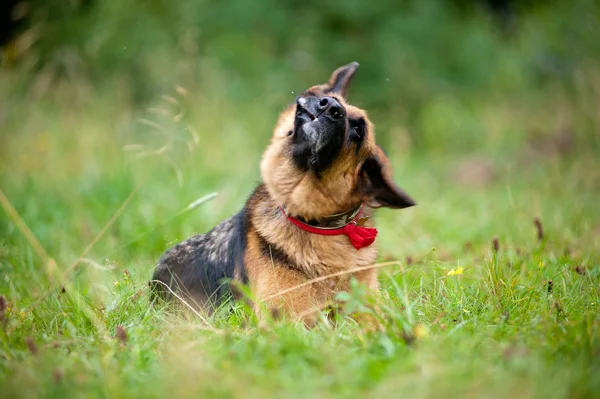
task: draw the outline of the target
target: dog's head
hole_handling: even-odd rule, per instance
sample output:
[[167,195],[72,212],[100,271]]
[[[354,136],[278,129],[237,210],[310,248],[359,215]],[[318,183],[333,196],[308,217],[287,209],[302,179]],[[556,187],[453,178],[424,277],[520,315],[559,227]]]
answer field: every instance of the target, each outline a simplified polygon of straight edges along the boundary
[[363,202],[373,208],[384,207],[403,208],[415,205],[414,201],[393,182],[389,161],[383,151],[376,145],[374,128],[365,111],[348,103],[346,98],[349,85],[359,65],[354,62],[336,69],[326,84],[313,86],[296,98],[296,102],[283,111],[275,128],[271,144],[264,153],[261,165],[261,174],[269,192],[278,204],[286,206],[290,214],[317,219],[324,216],[347,211]]

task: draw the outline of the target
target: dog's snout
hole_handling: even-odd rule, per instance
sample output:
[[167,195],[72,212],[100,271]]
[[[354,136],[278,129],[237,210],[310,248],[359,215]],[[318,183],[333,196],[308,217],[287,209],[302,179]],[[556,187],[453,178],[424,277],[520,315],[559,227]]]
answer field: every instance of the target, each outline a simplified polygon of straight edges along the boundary
[[319,102],[318,107],[319,109],[319,113],[323,113],[328,116],[329,116],[333,119],[339,119],[343,117],[344,113],[342,105],[333,97],[322,97]]
[[329,96],[322,97],[299,97],[295,100],[298,105],[297,112],[297,117],[309,117],[311,121],[322,115],[333,121],[337,121],[345,117],[345,111],[343,106],[336,98]]

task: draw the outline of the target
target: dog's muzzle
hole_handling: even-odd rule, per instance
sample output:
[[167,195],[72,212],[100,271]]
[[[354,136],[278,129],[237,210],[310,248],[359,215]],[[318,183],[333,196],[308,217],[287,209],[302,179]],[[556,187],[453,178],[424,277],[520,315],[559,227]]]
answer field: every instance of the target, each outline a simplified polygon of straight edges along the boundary
[[318,120],[319,116],[325,118],[334,123],[345,117],[345,108],[333,97],[325,96],[320,98],[315,96],[308,97],[298,97],[296,102],[297,104],[297,117],[308,122]]
[[294,157],[300,167],[313,169],[318,172],[330,166],[342,146],[346,131],[346,111],[336,98],[329,96],[319,97],[315,96],[297,97],[294,139]]

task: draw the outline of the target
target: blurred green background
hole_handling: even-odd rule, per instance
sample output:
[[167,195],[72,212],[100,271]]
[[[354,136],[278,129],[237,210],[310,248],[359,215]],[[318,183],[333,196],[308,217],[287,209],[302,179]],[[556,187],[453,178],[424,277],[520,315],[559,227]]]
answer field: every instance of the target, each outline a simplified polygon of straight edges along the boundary
[[[572,229],[593,230],[595,225],[580,227],[588,201],[597,191],[600,118],[600,5],[592,1],[557,2],[525,1],[379,1],[373,2],[249,1],[45,1],[7,2],[3,34],[0,103],[0,162],[2,188],[48,250],[60,261],[69,262],[83,242],[89,242],[134,189],[141,187],[132,206],[91,252],[100,257],[119,251],[125,262],[136,256],[149,267],[166,246],[195,232],[202,232],[239,209],[259,177],[258,164],[279,112],[305,88],[325,81],[333,69],[354,59],[362,64],[350,92],[350,102],[368,110],[376,126],[378,143],[390,154],[399,183],[421,203],[419,210],[392,214],[411,227],[407,253],[423,252],[439,245],[455,251],[467,241],[488,241],[491,234],[509,235],[523,230],[517,224],[504,224],[493,213],[499,202],[515,207],[511,186],[563,191],[567,203],[581,201]],[[528,220],[544,212],[540,204],[564,206],[541,191],[522,193],[530,209],[520,209]],[[190,202],[211,191],[219,191],[219,200],[166,226],[162,226]],[[445,220],[448,212],[462,220],[477,221],[458,228]],[[9,227],[9,244],[20,237]],[[390,250],[390,256],[405,256],[402,249]],[[561,207],[547,211],[550,216],[565,211]],[[126,244],[153,229],[157,230],[130,244]]]
[[[510,1],[379,1],[373,2],[249,1],[41,1],[6,2],[0,77],[0,163],[3,189],[41,240],[58,259],[69,260],[82,241],[90,241],[132,191],[141,186],[132,210],[121,217],[103,241],[93,248],[98,256],[125,250],[122,256],[140,255],[149,263],[169,244],[192,233],[205,230],[241,207],[247,194],[260,178],[258,164],[279,112],[305,88],[325,81],[333,69],[354,59],[362,64],[350,92],[350,101],[367,110],[377,127],[377,140],[391,156],[399,182],[421,203],[424,210],[406,212],[407,223],[415,223],[411,250],[426,251],[437,244],[460,249],[465,241],[489,240],[480,232],[494,230],[503,235],[521,230],[496,222],[470,224],[458,230],[454,223],[442,223],[448,209],[473,221],[466,208],[467,194],[483,214],[493,219],[493,200],[515,204],[509,193],[513,184],[530,188],[563,187],[561,195],[580,195],[574,201],[584,202],[597,191],[600,108],[600,8],[597,2],[581,0],[572,2]],[[124,244],[164,223],[191,201],[211,191],[220,191],[220,200],[123,248]],[[528,220],[543,211],[536,200],[526,212]]]
[[[232,1],[9,0],[2,3],[0,31],[0,296],[0,367],[0,397],[200,397],[212,395],[223,397],[333,397],[406,393],[407,397],[592,397],[599,392],[600,170],[600,5],[599,1],[421,0],[391,1]],[[400,211],[377,211],[379,260],[401,260],[401,264],[380,271],[384,327],[375,332],[342,318],[338,327],[306,331],[290,324],[263,328],[241,307],[202,326],[197,320],[179,321],[149,306],[147,284],[156,260],[165,249],[195,233],[201,233],[240,210],[259,178],[259,163],[279,113],[305,88],[326,81],[332,70],[353,60],[361,64],[349,94],[349,101],[367,110],[376,126],[377,141],[389,154],[398,184],[417,200],[419,206]],[[187,205],[214,191],[218,197],[192,210]],[[538,239],[533,219],[539,217],[544,232]]]
[[[23,103],[44,99],[68,102],[73,111],[87,112],[105,98],[116,120],[125,110],[137,113],[180,84],[197,98],[190,111],[196,114],[205,102],[212,102],[227,120],[242,124],[258,143],[265,137],[277,112],[294,97],[292,93],[325,79],[333,68],[356,59],[362,66],[352,92],[354,101],[372,113],[384,142],[408,149],[466,152],[518,146],[530,137],[551,135],[562,128],[589,140],[586,145],[597,143],[590,118],[594,115],[593,100],[597,100],[597,64],[600,51],[598,2],[578,0],[573,2],[511,1],[364,1],[330,2],[298,1],[177,1],[34,1],[18,2],[12,10],[13,26],[4,43],[2,56],[4,97],[2,122],[10,130],[23,122]],[[243,112],[249,108],[263,115],[267,126],[244,123]],[[527,118],[532,114],[539,116],[517,127],[506,119]]]

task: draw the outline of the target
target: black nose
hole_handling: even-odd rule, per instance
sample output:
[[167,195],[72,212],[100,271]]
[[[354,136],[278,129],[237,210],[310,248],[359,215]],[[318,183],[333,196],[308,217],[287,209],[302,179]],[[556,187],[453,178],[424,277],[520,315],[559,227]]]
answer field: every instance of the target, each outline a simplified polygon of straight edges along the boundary
[[318,106],[319,114],[323,114],[332,118],[333,119],[339,119],[344,116],[343,112],[343,108],[339,102],[333,97],[322,97],[319,101]]

